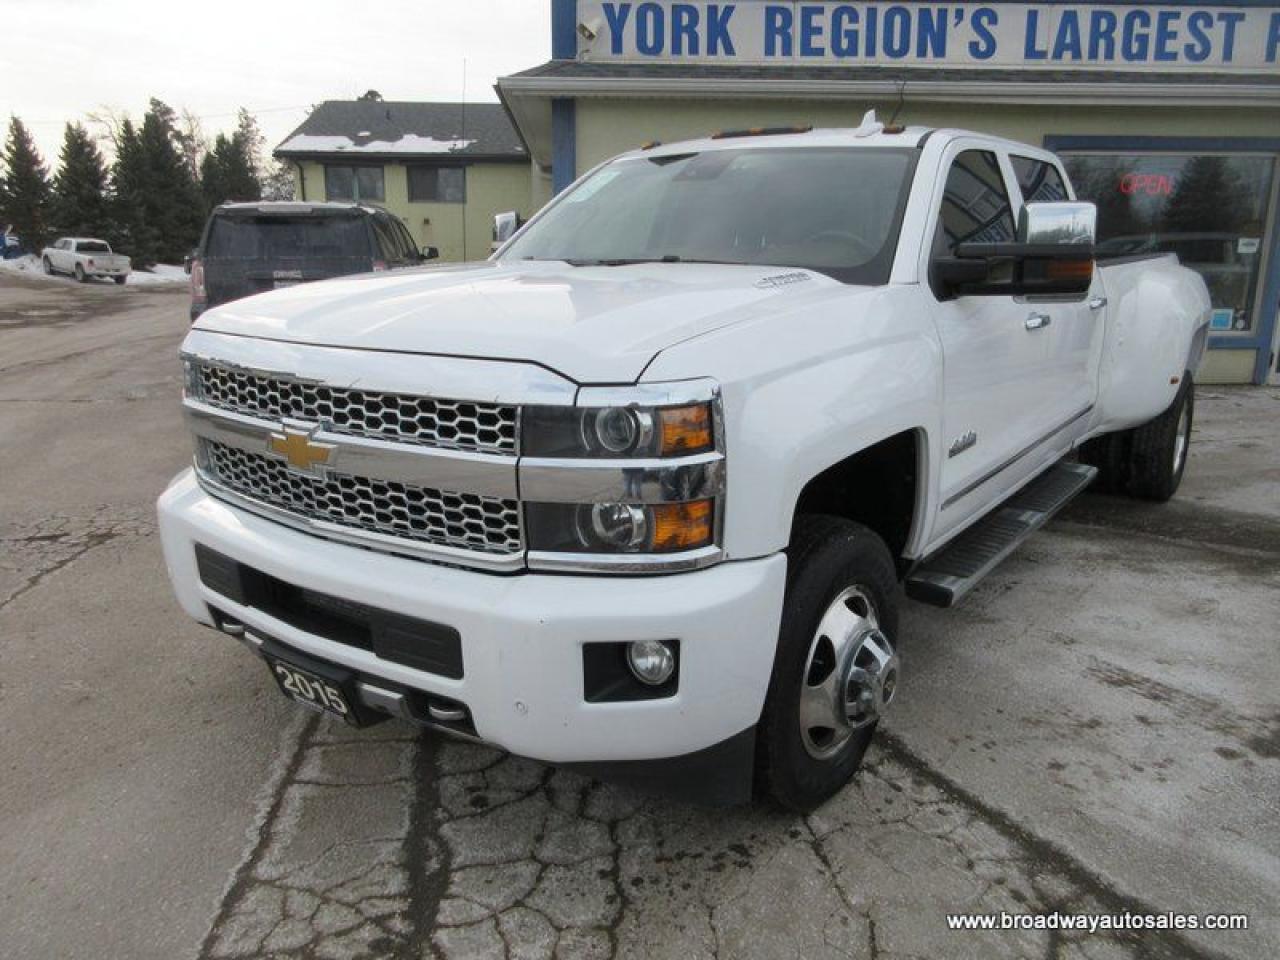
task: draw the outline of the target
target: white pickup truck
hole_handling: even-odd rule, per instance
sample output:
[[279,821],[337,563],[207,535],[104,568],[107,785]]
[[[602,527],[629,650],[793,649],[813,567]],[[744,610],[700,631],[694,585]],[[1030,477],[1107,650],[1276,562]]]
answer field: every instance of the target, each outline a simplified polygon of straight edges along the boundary
[[257,651],[289,697],[360,725],[391,715],[581,770],[731,803],[761,792],[792,809],[812,809],[848,781],[899,686],[899,595],[948,607],[1100,471],[1114,491],[1162,501],[1174,494],[1186,463],[1197,371],[1211,309],[1203,282],[1169,255],[1094,266],[1094,207],[1076,201],[1058,159],[1035,147],[956,130],[886,128],[869,117],[858,130],[752,131],[638,150],[596,167],[480,263],[339,279],[232,302],[201,315],[184,344],[186,414],[196,443],[195,463],[159,499],[168,572],[184,611]]
[[42,251],[41,257],[44,273],[51,275],[59,273],[73,276],[82,283],[94,278],[111,278],[119,285],[124,285],[131,271],[131,262],[128,256],[113,253],[109,244],[101,239],[64,237]]

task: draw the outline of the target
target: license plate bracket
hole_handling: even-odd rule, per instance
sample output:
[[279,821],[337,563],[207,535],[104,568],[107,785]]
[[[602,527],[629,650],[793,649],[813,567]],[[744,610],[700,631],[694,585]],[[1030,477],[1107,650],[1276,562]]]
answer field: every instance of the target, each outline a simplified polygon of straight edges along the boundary
[[384,714],[365,707],[356,696],[356,675],[350,670],[309,657],[274,641],[264,640],[262,651],[263,657],[282,694],[299,705],[334,717],[356,727],[373,725],[389,718]]

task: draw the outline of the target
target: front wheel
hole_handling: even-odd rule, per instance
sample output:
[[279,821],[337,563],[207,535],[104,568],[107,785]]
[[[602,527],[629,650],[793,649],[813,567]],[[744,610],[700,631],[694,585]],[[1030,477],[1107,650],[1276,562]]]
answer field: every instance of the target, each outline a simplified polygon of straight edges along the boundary
[[50,259],[47,256],[42,259],[43,270],[46,275],[52,276],[54,272]]
[[758,780],[763,791],[784,808],[807,813],[839,791],[858,770],[882,713],[894,698],[900,674],[896,646],[898,614],[896,572],[889,550],[876,534],[862,525],[833,516],[809,515],[797,519],[789,551],[788,581],[775,664],[758,732]]

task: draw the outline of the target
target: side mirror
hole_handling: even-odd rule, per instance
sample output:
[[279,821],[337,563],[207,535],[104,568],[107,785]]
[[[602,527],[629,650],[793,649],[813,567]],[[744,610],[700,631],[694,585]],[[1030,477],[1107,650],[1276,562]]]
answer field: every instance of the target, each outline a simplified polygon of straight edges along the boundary
[[503,244],[512,237],[522,224],[522,220],[517,212],[509,211],[495,215],[493,223],[493,241],[497,244]]
[[192,266],[194,259],[195,261],[197,251],[193,251],[184,256],[183,261],[184,274],[190,275],[192,271]]
[[1050,203],[1031,203],[1024,205],[1020,213],[1018,227],[1018,243],[1030,245],[1087,245],[1091,250],[1096,241],[1097,208],[1093,203],[1073,202],[1054,202]]
[[434,246],[426,246],[422,248],[421,255],[423,260],[431,260],[438,259],[440,255],[438,247]]
[[936,257],[930,265],[930,284],[939,299],[950,299],[959,295],[1039,295],[1082,296],[1088,292],[1093,278],[1096,229],[1096,206],[1087,203],[1027,203],[1020,213],[1016,243],[959,243],[951,256]]

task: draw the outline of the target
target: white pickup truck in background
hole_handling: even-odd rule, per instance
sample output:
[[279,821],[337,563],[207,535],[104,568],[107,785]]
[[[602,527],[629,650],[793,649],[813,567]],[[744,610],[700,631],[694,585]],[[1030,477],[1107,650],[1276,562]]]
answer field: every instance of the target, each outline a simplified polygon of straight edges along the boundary
[[45,274],[66,274],[81,282],[100,277],[113,279],[119,286],[125,284],[131,269],[130,257],[113,253],[108,243],[100,239],[63,237],[42,251],[41,258]]
[[184,610],[262,655],[286,695],[360,725],[391,715],[544,760],[728,803],[761,791],[788,808],[810,809],[840,789],[858,767],[878,721],[900,688],[900,595],[949,607],[1100,472],[1113,491],[1163,501],[1178,489],[1191,433],[1193,378],[1204,351],[1210,306],[1202,280],[1168,255],[1095,265],[1093,206],[1077,202],[1059,161],[1044,150],[966,131],[886,128],[869,116],[858,130],[753,131],[634,151],[589,172],[481,263],[339,279],[232,302],[203,314],[184,343],[185,409],[196,444],[195,462],[161,497],[158,510],[169,573]]

